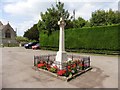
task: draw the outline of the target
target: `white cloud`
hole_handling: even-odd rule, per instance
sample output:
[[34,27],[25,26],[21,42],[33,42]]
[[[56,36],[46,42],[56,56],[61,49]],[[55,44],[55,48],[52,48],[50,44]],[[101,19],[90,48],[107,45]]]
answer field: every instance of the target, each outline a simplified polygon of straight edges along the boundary
[[[4,3],[18,2],[18,1],[23,1],[23,0],[1,0]],[[25,0],[24,0],[25,1]]]
[[17,31],[18,37],[20,35],[24,35],[24,32],[29,29],[29,28],[33,26],[34,23],[35,25],[35,21],[31,20],[30,20],[28,24],[28,21],[25,21],[15,26],[17,26]]
[[7,20],[0,18],[0,22],[1,21],[3,25],[5,25],[9,22]]
[[120,0],[61,0],[59,1],[66,2],[118,2]]
[[47,2],[42,2],[39,0],[28,0],[26,1],[19,1],[15,3],[11,3],[4,6],[4,10],[7,14],[8,13],[15,15],[20,15],[18,16],[23,15],[33,15],[40,12],[45,10],[46,8],[51,6],[51,4]]
[[[3,4],[3,10],[4,14],[3,15],[5,16],[3,22],[7,21],[9,20],[13,27],[13,28],[17,28],[18,34],[19,35],[23,35],[24,31],[33,26],[33,24],[37,23],[40,17],[40,12],[45,12],[47,8],[51,7],[51,4],[56,4],[54,3],[58,0],[54,1],[56,0],[51,0],[49,3],[48,0],[2,0]],[[76,10],[76,18],[80,16],[84,18],[85,19],[89,19],[91,15],[91,11],[92,12],[98,9],[103,9],[107,10],[107,9],[111,8],[115,10],[117,10],[118,6],[117,5],[118,0],[98,0],[100,1],[96,0],[71,0],[73,1],[67,0],[63,0],[65,1],[60,0],[60,1],[64,2],[65,6],[65,10],[66,8],[71,14],[71,16],[74,9]],[[108,3],[110,3],[106,5],[102,2]],[[7,16],[8,15],[10,16]]]
[[17,28],[17,34],[18,36],[23,35],[24,35],[24,32],[29,29],[35,24],[37,23],[39,19],[36,17],[34,17],[34,18],[30,20],[26,20],[20,23],[16,23],[12,24],[15,25],[12,27]]
[[118,3],[116,2],[76,2],[78,3],[75,2],[71,3],[70,1],[69,4],[67,7],[67,8],[71,8],[70,11],[71,15],[72,13],[72,12],[75,8],[76,14],[75,15],[77,19],[79,16],[82,17],[87,20],[91,17],[91,13],[95,11],[96,10],[100,9],[109,10],[111,8],[113,10],[117,10],[118,6]]
[[94,3],[84,3],[83,7],[81,7],[78,9],[77,9],[76,13],[76,17],[79,17],[80,16],[86,19],[89,19],[90,16],[92,11],[94,11],[95,7],[93,4]]
[[49,7],[51,7],[51,3],[54,3],[52,2],[42,2],[39,0],[21,0],[21,1],[19,0],[18,2],[14,2],[6,4],[3,9],[5,13],[9,14],[9,17],[13,18],[12,19],[12,21],[20,22],[18,23],[13,22],[14,24],[14,26],[12,27],[17,28],[17,31],[19,35],[23,35],[24,34],[24,30],[25,31],[29,28],[33,26],[33,24],[37,23],[40,18],[40,12],[42,12],[47,11],[45,10]]

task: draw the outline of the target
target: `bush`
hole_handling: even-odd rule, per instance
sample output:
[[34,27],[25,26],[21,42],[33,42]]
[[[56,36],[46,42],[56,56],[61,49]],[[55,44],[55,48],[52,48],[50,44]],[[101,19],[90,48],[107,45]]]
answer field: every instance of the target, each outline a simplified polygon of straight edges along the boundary
[[[120,49],[119,45],[120,39],[119,41],[118,36],[120,25],[113,25],[111,26],[98,27],[86,28],[76,28],[65,30],[65,48],[68,49],[76,49],[81,50],[79,49],[94,50],[104,50],[119,51]],[[59,38],[59,31],[55,31],[57,32],[53,32],[53,34],[49,36],[45,35],[47,34],[41,33],[40,36],[40,41],[41,47],[54,47],[58,48]]]
[[51,72],[56,73],[57,71],[57,69],[53,67],[51,67],[50,70]]

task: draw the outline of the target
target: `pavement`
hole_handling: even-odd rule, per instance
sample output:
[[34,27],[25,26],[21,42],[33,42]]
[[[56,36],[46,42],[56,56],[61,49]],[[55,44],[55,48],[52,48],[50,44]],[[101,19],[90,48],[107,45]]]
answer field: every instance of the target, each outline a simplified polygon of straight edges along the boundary
[[5,48],[0,48],[0,49],[2,52],[2,66],[0,69],[2,69],[0,73],[0,77],[2,77],[2,85],[1,83],[2,88],[118,88],[118,56],[116,55],[105,55],[91,54],[73,53],[69,53],[67,54],[71,54],[83,56],[90,56],[91,60],[91,65],[93,68],[93,69],[75,78],[68,82],[64,81],[52,76],[42,72],[36,71],[33,68],[32,70],[33,64],[33,59],[34,55],[39,55],[52,54],[56,54],[56,51],[38,50],[26,49],[22,47],[3,47]]

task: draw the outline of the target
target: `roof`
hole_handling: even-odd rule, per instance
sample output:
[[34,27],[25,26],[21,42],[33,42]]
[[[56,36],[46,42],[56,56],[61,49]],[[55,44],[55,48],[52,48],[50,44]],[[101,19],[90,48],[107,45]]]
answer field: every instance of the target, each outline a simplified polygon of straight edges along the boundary
[[0,27],[3,26],[2,22],[0,20]]
[[5,24],[4,26],[0,20],[0,30],[2,30],[5,26]]
[[2,30],[6,27],[11,27],[13,29],[9,23],[8,21],[7,25],[3,25],[1,21],[0,22],[0,30]]

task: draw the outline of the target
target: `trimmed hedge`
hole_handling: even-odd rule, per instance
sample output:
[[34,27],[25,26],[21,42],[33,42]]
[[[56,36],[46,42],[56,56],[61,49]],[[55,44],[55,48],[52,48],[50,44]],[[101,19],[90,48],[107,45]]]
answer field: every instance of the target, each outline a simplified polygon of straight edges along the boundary
[[[65,48],[68,49],[78,49],[95,50],[107,50],[116,51],[120,50],[119,44],[120,40],[119,40],[118,36],[120,29],[120,25],[114,25],[112,26],[97,27],[87,28],[80,28],[82,29],[78,28],[70,29],[65,30]],[[59,31],[55,31],[57,32],[53,32],[52,35],[48,36],[42,32],[41,31],[40,37],[40,41],[41,47],[53,47],[58,48],[59,38]]]

